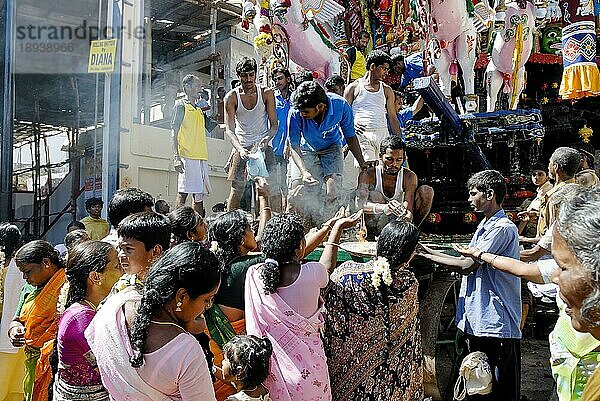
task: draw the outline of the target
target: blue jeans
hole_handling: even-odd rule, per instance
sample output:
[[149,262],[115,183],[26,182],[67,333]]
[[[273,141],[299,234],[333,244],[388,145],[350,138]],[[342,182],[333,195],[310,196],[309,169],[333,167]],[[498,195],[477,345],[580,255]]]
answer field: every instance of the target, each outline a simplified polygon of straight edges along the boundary
[[335,144],[321,150],[315,151],[302,150],[302,155],[304,162],[306,168],[314,178],[324,183],[324,179],[330,176],[339,175],[341,176],[343,172],[343,155],[341,145]]

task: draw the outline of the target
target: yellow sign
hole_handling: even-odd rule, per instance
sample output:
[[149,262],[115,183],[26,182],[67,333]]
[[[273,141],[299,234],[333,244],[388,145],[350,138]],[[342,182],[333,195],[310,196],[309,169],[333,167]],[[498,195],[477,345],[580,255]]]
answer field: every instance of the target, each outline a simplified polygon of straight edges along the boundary
[[97,73],[110,72],[114,71],[115,56],[117,39],[111,39],[107,40],[99,40],[91,41],[88,68],[88,73]]

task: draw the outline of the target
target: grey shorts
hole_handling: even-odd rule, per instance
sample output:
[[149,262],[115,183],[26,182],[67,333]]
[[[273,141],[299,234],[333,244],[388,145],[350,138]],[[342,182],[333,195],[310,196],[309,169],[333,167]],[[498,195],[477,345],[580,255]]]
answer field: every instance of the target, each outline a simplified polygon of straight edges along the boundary
[[305,166],[314,178],[322,182],[323,182],[326,177],[337,175],[342,175],[343,171],[343,161],[342,146],[335,144],[318,151],[311,151],[303,150],[302,155]]

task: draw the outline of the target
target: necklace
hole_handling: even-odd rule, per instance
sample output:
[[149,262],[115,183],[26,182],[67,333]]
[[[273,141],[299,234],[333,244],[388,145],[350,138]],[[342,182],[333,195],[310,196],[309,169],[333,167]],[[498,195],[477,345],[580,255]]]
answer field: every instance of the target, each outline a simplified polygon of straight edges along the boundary
[[97,308],[95,304],[90,301],[89,301],[85,299],[83,299],[82,302],[83,303],[90,307],[95,311],[97,310]]
[[159,325],[169,325],[177,327],[182,330],[186,332],[188,331],[180,325],[176,323],[172,322],[164,322],[153,320],[150,322]]

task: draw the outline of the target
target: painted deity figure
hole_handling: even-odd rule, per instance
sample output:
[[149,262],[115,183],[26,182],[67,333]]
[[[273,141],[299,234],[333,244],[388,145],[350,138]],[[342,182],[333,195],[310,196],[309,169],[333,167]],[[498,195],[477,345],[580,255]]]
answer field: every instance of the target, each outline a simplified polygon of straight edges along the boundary
[[504,85],[504,92],[509,94],[509,109],[516,109],[522,91],[525,85],[525,64],[531,55],[535,26],[535,6],[529,1],[515,1],[506,4],[504,23],[504,28],[497,33],[494,42],[490,61],[486,71],[487,101],[487,112],[494,111],[498,95]]
[[457,64],[461,65],[467,101],[465,106],[467,111],[474,111],[477,103],[474,93],[474,67],[476,60],[477,32],[470,17],[464,0],[418,0],[417,9],[421,30],[425,31],[429,41],[428,49],[431,60],[439,73],[441,90],[446,97],[450,98],[451,88],[451,76],[458,72]]

